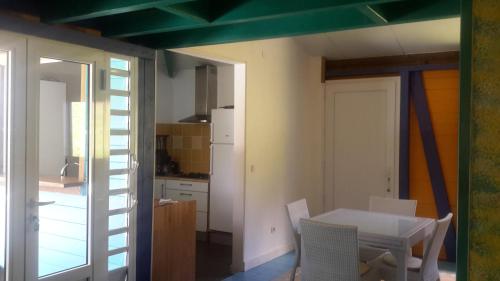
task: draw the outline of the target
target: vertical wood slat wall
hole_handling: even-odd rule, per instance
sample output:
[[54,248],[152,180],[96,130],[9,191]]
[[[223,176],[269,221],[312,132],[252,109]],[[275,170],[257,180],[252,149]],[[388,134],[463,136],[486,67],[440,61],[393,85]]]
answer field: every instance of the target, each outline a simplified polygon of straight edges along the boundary
[[[459,109],[458,105],[459,91],[459,74],[458,70],[435,70],[431,71],[423,71],[423,80],[433,127],[444,177],[452,211],[456,226],[457,210],[457,170],[458,164],[457,160],[458,154],[458,121]],[[410,163],[409,181],[410,199],[414,199],[418,201],[417,208],[417,216],[437,218],[437,212],[430,180],[417,118],[413,101],[409,101],[412,103],[410,107],[410,146],[409,144],[410,155],[409,159]],[[422,255],[422,247],[415,247],[415,255]],[[442,251],[440,257],[445,258],[446,254]]]

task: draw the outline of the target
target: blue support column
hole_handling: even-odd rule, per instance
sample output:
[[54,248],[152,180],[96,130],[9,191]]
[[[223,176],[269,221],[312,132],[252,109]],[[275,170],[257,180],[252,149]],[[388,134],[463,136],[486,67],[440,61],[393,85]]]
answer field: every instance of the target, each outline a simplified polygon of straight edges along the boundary
[[[410,90],[410,94],[414,101],[418,121],[430,178],[435,201],[439,217],[442,218],[451,212],[448,195],[443,175],[431,119],[424,87],[421,71],[416,71],[411,73],[410,81],[411,85]],[[456,261],[456,235],[453,223],[447,232],[444,244],[448,259],[451,261]]]
[[401,79],[401,86],[400,109],[400,142],[399,165],[399,199],[409,199],[409,122],[410,100],[409,91],[410,93],[409,71],[401,71],[400,75]]

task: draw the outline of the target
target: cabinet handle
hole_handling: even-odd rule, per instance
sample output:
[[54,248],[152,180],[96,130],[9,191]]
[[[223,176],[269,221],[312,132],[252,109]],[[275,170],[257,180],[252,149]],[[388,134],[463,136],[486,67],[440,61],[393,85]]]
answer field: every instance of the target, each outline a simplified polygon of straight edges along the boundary
[[209,174],[212,175],[213,175],[213,145],[211,145],[210,148],[210,155],[209,170]]
[[188,193],[180,193],[181,196],[192,196],[192,194]]
[[192,186],[192,184],[184,183],[180,183],[181,186]]

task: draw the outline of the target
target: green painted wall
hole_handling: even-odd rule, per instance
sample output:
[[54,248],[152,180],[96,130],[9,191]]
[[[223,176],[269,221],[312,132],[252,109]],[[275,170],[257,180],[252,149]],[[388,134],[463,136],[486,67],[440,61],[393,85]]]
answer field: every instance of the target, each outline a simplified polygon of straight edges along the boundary
[[500,0],[472,0],[472,42],[471,109],[470,168],[470,206],[469,213],[470,217],[469,226],[470,231],[469,250],[469,281],[487,281],[500,280]]

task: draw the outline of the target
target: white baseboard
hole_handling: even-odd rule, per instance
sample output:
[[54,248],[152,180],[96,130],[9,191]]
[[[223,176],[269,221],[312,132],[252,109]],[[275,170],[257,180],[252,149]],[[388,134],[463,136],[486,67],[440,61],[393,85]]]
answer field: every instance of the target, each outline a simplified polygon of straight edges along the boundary
[[244,271],[246,271],[253,268],[265,263],[273,259],[283,255],[293,250],[294,248],[293,242],[289,244],[278,247],[275,248],[259,256],[252,258],[249,260],[244,261]]

